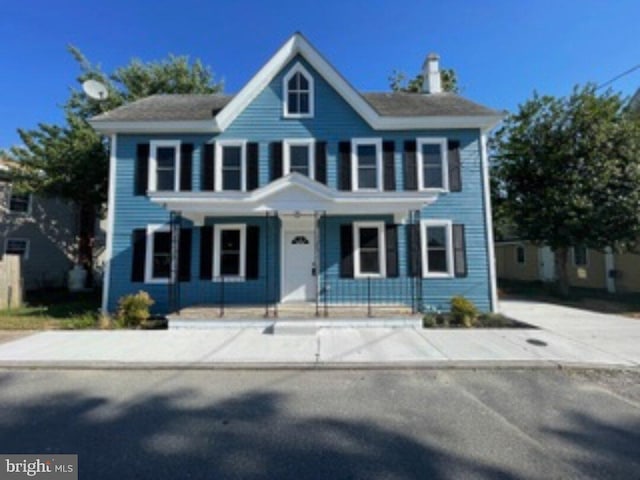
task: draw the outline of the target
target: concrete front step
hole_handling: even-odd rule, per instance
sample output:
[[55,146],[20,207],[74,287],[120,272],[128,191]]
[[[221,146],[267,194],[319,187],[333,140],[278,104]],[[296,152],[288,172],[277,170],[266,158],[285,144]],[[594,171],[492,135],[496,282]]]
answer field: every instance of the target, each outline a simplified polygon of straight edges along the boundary
[[393,318],[346,318],[324,319],[250,319],[187,319],[179,318],[169,318],[169,330],[188,329],[219,329],[258,328],[267,330],[271,333],[277,334],[294,333],[309,333],[321,328],[421,328],[422,322],[419,317]]

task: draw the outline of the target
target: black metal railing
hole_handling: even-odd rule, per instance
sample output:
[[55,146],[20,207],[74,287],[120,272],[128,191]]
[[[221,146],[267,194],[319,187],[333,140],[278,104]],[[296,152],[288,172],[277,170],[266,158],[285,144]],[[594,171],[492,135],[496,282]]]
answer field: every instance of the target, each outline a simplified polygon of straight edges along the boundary
[[392,278],[386,277],[341,278],[337,275],[325,274],[320,277],[317,304],[317,315],[322,316],[330,316],[332,312],[352,307],[357,307],[365,311],[367,316],[371,317],[375,315],[377,311],[389,311],[389,308],[406,309],[415,314],[422,309],[417,294],[416,279],[412,277],[402,276]]

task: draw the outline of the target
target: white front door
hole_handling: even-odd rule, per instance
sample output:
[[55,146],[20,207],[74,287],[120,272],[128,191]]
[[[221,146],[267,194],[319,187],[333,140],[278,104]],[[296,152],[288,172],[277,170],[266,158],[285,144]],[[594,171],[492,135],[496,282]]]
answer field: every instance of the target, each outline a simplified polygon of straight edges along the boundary
[[540,269],[540,279],[544,282],[552,282],[555,278],[555,257],[553,252],[547,245],[538,249],[539,253]]
[[316,284],[313,270],[314,254],[315,249],[313,232],[294,232],[284,231],[283,259],[282,288],[282,302],[309,301],[314,300],[316,295]]

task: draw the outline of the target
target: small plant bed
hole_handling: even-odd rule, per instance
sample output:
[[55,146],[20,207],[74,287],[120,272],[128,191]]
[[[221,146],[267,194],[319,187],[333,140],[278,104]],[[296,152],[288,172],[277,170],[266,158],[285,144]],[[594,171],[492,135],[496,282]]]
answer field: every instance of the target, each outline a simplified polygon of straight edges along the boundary
[[522,323],[500,314],[486,313],[480,313],[473,302],[462,296],[453,296],[450,302],[450,313],[429,313],[423,316],[423,328],[534,328],[529,325]]
[[115,320],[115,326],[122,328],[127,328],[151,330],[156,329],[164,329],[168,328],[168,319],[162,315],[150,315],[150,308],[155,302],[146,291],[139,291],[138,293],[128,295],[121,297],[118,303],[118,308]]
[[480,314],[470,323],[466,324],[458,318],[450,313],[429,313],[424,315],[423,320],[423,328],[481,328],[494,329],[498,328],[513,329],[532,329],[537,328],[528,324],[514,320],[501,314],[488,313]]

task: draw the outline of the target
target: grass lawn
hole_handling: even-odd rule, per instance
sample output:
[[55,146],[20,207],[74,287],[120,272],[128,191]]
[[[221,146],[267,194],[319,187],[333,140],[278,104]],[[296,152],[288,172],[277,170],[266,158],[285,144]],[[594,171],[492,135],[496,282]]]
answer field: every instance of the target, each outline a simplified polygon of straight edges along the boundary
[[569,298],[561,297],[554,293],[550,287],[541,282],[498,281],[500,298],[525,298],[590,310],[603,313],[619,314],[633,318],[640,319],[640,294],[636,293],[626,294],[612,294],[602,290],[571,287]]
[[0,330],[29,330],[95,328],[99,319],[100,296],[99,292],[70,293],[65,290],[49,290],[30,293],[28,294],[23,307],[7,310],[0,310]]

